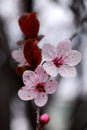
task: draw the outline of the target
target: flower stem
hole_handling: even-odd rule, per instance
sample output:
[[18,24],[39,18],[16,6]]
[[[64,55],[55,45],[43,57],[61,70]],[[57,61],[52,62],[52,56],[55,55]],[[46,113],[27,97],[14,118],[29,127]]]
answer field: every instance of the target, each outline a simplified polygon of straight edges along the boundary
[[37,107],[36,114],[37,115],[36,120],[36,130],[39,130],[39,119],[40,113],[40,109],[41,108]]

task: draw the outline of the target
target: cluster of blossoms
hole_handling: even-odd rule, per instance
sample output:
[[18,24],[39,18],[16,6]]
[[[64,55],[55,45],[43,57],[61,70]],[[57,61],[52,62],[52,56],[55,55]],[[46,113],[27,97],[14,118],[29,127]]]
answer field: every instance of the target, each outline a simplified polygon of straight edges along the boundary
[[44,106],[47,102],[48,98],[48,94],[52,94],[56,92],[58,88],[58,83],[55,79],[55,78],[58,74],[58,73],[63,77],[73,77],[76,75],[76,71],[75,67],[81,60],[81,56],[80,52],[76,50],[72,50],[71,45],[72,44],[70,40],[66,40],[59,42],[57,46],[56,47],[51,45],[52,44],[44,44],[41,50],[38,46],[39,41],[42,40],[43,36],[44,35],[38,35],[40,25],[39,21],[36,16],[36,13],[34,12],[32,13],[26,13],[19,18],[19,25],[22,31],[26,37],[26,39],[22,41],[17,42],[18,46],[19,44],[19,49],[12,52],[12,56],[18,63],[18,67],[17,65],[16,71],[21,77],[22,75],[24,85],[18,92],[18,96],[23,100],[31,100],[33,99],[36,105],[40,107]]

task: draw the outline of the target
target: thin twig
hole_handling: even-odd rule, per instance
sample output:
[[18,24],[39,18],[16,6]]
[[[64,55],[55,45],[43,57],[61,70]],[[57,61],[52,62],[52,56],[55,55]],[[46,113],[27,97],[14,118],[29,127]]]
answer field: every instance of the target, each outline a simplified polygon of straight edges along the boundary
[[77,34],[80,34],[82,30],[83,25],[86,21],[87,23],[87,13],[82,19],[79,24],[76,32],[72,34],[72,35],[69,39],[71,40],[75,38],[77,36],[79,35]]
[[37,107],[36,114],[37,114],[36,123],[36,130],[39,130],[39,119],[40,113],[40,109],[41,108]]
[[72,36],[68,39],[72,40],[77,36],[78,36],[79,33],[80,35],[82,28],[82,26],[78,28],[76,32],[72,34]]

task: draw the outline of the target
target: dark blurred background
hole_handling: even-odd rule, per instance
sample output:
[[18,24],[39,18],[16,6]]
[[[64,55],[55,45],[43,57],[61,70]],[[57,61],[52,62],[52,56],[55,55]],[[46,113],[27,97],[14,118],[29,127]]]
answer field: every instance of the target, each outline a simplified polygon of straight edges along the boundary
[[85,130],[87,129],[87,66],[87,11],[87,0],[0,0],[0,130],[35,130],[36,108],[32,101],[26,102],[22,101],[18,98],[17,93],[21,86],[23,85],[21,77],[18,76],[15,71],[16,64],[14,60],[12,59],[11,54],[12,50],[18,48],[16,42],[25,38],[21,31],[18,25],[18,19],[20,15],[24,12],[30,12],[35,11],[37,12],[37,16],[40,22],[40,29],[39,33],[46,36],[40,41],[39,45],[42,49],[42,44],[48,43],[56,45],[60,41],[68,38],[72,38],[72,43],[73,49],[77,49],[81,52],[83,57],[81,63],[77,67],[77,77],[68,79],[64,78],[63,79],[58,76],[57,78],[59,82],[59,88],[57,93],[51,96],[49,96],[49,100],[45,107],[42,108],[41,113],[46,112],[50,113],[51,119],[48,125],[43,129],[48,130]]

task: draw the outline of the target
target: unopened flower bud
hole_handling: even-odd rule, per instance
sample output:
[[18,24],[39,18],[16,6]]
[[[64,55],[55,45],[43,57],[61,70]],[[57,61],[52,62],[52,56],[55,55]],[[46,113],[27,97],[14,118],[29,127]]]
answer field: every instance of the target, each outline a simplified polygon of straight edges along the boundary
[[40,123],[44,125],[45,125],[49,122],[50,118],[50,116],[46,113],[42,115],[41,115],[39,119]]

